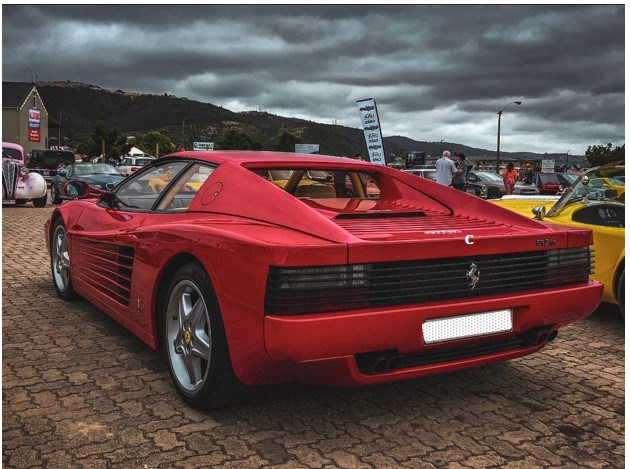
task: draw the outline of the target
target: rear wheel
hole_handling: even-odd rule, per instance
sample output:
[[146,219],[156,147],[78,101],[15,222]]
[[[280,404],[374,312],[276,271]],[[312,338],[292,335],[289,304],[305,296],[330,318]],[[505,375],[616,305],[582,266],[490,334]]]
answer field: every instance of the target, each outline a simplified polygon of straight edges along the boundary
[[247,387],[241,383],[235,375],[231,364],[225,332],[217,298],[205,269],[197,263],[191,263],[182,267],[175,275],[170,284],[161,317],[162,335],[171,377],[176,390],[183,400],[192,407],[207,410],[228,406],[237,403],[246,395]]
[[69,248],[66,230],[62,220],[60,217],[55,223],[52,231],[50,251],[51,255],[51,267],[54,286],[59,297],[65,300],[71,300],[77,297],[72,285]]

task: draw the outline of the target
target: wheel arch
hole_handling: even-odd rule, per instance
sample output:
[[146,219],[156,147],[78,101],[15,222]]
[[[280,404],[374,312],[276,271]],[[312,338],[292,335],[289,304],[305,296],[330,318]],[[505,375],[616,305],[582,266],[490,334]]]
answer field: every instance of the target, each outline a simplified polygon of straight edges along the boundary
[[[63,219],[62,215],[59,209],[58,208],[53,211],[53,212],[50,218],[50,224],[48,227],[48,240],[50,241],[52,238],[53,233],[52,232],[54,226],[58,219]],[[50,247],[51,249],[50,242],[46,244],[49,256],[51,252]]]
[[169,285],[178,270],[185,265],[191,263],[197,263],[205,270],[212,284],[212,277],[203,262],[196,256],[189,252],[181,252],[172,256],[164,265],[157,278],[154,289],[154,299],[151,314],[156,340],[156,349],[161,349],[163,346],[163,339],[161,329],[158,324],[160,307],[166,299]]
[[617,298],[618,288],[621,275],[621,274],[625,269],[625,249],[621,256],[621,260],[618,263],[614,276],[614,284],[613,282],[614,288],[614,293],[615,297],[619,302],[619,298]]

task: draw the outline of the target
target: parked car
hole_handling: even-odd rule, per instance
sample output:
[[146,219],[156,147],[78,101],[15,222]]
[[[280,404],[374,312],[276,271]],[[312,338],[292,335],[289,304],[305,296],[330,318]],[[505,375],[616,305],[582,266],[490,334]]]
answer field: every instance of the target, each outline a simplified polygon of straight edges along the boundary
[[8,142],[2,142],[2,205],[23,204],[31,201],[35,207],[45,207],[47,200],[47,183],[41,175],[31,171],[25,166],[24,157],[24,150],[22,146]]
[[556,195],[563,191],[565,188],[569,187],[577,180],[578,176],[574,174],[570,173],[552,172],[554,173],[537,173],[536,178],[536,185],[541,195]]
[[505,198],[494,202],[501,206],[530,217],[534,208],[540,215],[539,217],[547,223],[566,226],[592,229],[594,241],[594,271],[590,278],[604,283],[603,301],[619,305],[623,314],[625,293],[625,206],[621,201],[625,194],[617,194],[615,190],[603,190],[598,182],[603,178],[614,179],[625,173],[625,166],[621,164],[614,164],[592,169],[586,172],[562,193],[561,197]]
[[70,151],[45,149],[47,150],[32,150],[26,160],[26,164],[29,169],[42,175],[46,180],[50,180],[61,171],[65,170],[66,167],[75,163],[75,154]]
[[131,157],[126,157],[121,161],[117,167],[118,172],[123,176],[127,176],[134,172],[138,170],[147,164],[153,162],[156,158],[149,156],[129,156]]
[[[59,296],[67,300],[79,295],[101,308],[153,348],[163,348],[175,389],[187,404],[204,409],[227,406],[241,398],[250,385],[298,381],[334,385],[375,384],[494,363],[536,352],[554,339],[562,326],[589,315],[601,301],[602,284],[589,281],[591,231],[556,227],[531,220],[477,198],[394,169],[350,159],[271,152],[182,152],[152,162],[106,193],[79,181],[69,181],[65,188],[79,197],[55,208],[46,224],[46,244],[50,252],[53,284]],[[308,170],[346,173],[353,186],[354,197],[340,196],[330,184],[299,185]],[[144,191],[149,181],[166,172],[173,174],[169,183],[157,192]],[[263,176],[270,169],[291,172],[283,189]],[[362,180],[371,178],[380,189],[377,197],[369,197]],[[188,180],[204,173],[207,178],[197,191],[186,187]]]
[[415,168],[404,170],[403,171],[429,180],[436,181],[437,175],[437,171],[434,166],[433,168],[423,168],[421,169]]
[[54,177],[51,182],[51,202],[54,204],[60,204],[65,197],[63,190],[65,183],[71,180],[77,180],[84,181],[95,189],[110,190],[124,178],[112,165],[103,163],[82,163],[68,166]]
[[[506,193],[503,178],[498,173],[487,171],[470,171],[467,178],[469,182],[483,184],[487,186],[487,199],[494,199],[502,197]],[[515,184],[514,194],[527,195],[537,195],[540,193],[533,184],[529,185],[519,181]]]

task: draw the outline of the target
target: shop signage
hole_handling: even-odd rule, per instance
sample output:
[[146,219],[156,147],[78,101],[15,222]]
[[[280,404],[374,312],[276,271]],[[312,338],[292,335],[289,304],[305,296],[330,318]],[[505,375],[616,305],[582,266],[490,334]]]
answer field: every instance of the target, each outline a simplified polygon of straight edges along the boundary
[[368,99],[359,100],[356,102],[359,109],[362,127],[368,150],[369,157],[371,162],[376,164],[385,165],[385,154],[383,140],[376,103],[372,97]]
[[193,142],[193,151],[204,151],[213,150],[214,148],[214,143],[212,142]]
[[555,166],[555,160],[542,160],[541,168],[541,172],[546,173],[550,173],[554,172]]

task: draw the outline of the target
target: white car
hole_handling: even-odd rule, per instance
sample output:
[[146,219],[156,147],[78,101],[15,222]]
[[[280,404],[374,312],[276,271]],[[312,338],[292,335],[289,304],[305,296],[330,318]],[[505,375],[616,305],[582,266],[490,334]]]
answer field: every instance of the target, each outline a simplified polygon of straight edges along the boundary
[[421,177],[434,181],[436,181],[437,174],[437,170],[433,167],[428,166],[425,168],[421,168],[419,169],[415,168],[403,170],[405,172]]
[[121,175],[128,176],[134,172],[138,170],[145,165],[155,160],[155,158],[150,156],[129,156],[131,157],[126,157],[118,164],[117,169]]

